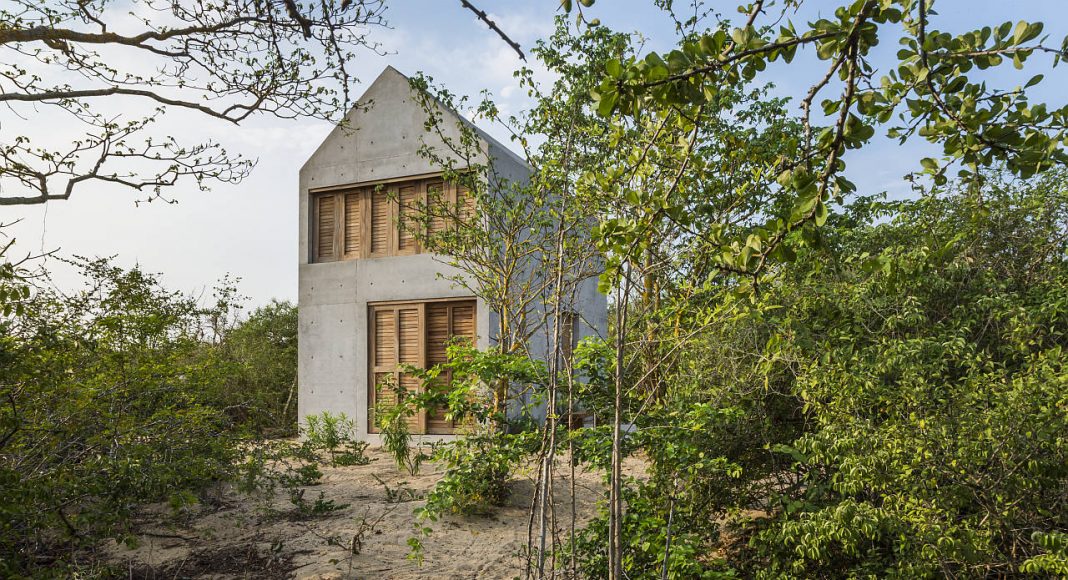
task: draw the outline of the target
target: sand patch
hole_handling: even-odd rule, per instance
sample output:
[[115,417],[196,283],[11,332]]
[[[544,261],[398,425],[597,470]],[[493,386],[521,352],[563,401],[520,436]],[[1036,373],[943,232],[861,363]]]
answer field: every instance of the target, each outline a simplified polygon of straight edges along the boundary
[[[152,506],[139,517],[135,548],[112,543],[105,547],[110,560],[129,570],[132,578],[282,578],[331,579],[350,578],[399,579],[422,578],[458,579],[481,578],[513,578],[522,572],[521,553],[526,544],[528,519],[535,475],[532,468],[521,469],[509,484],[510,494],[506,504],[487,516],[451,517],[427,525],[434,531],[423,539],[423,563],[410,559],[409,538],[415,536],[413,511],[424,504],[420,498],[442,477],[441,469],[429,463],[415,477],[399,470],[384,451],[369,449],[370,465],[320,468],[323,473],[320,484],[303,488],[306,501],[314,502],[322,491],[323,499],[348,507],[323,515],[298,517],[284,490],[269,502],[224,489],[176,520],[165,505]],[[575,503],[580,527],[594,515],[603,490],[603,474],[576,468]],[[563,538],[570,523],[570,468],[561,460],[554,483],[558,525]]]

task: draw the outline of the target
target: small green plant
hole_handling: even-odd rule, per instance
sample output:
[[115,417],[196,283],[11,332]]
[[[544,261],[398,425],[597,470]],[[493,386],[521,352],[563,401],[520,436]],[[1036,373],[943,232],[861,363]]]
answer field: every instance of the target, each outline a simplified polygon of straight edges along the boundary
[[366,455],[367,443],[355,439],[355,423],[343,413],[335,414],[325,411],[317,415],[310,415],[305,418],[304,439],[304,449],[312,455],[316,455],[321,451],[326,451],[329,456],[330,465],[335,467],[340,466],[365,465],[371,461]]
[[437,446],[433,459],[445,465],[446,473],[428,494],[426,504],[416,512],[422,518],[434,520],[445,514],[467,515],[484,514],[503,504],[509,493],[507,482],[516,464],[531,451],[531,443],[536,442],[537,433],[508,434],[493,432],[473,435]]
[[411,475],[417,474],[422,463],[428,457],[419,449],[413,449],[411,443],[412,436],[408,422],[418,409],[410,403],[402,387],[394,387],[388,384],[382,388],[395,388],[397,392],[397,399],[400,403],[393,405],[379,404],[375,410],[375,416],[378,420],[383,442],[383,448],[393,456],[398,467],[405,470]]
[[343,466],[366,465],[370,463],[371,459],[366,455],[366,451],[369,445],[366,441],[351,441],[346,444],[347,448],[337,452],[332,459],[333,466]]
[[294,506],[296,515],[302,517],[310,517],[321,516],[348,508],[350,504],[337,504],[333,499],[326,499],[324,492],[320,491],[318,497],[312,502],[307,501],[304,496],[306,490],[302,489],[290,489],[290,501]]
[[398,482],[396,487],[392,487],[385,481],[376,475],[372,474],[375,480],[384,487],[386,494],[386,501],[391,504],[422,500],[424,496],[414,489],[408,486],[406,481],[402,481]]
[[323,474],[319,469],[317,463],[308,463],[297,467],[287,466],[287,469],[279,475],[279,482],[285,487],[290,488],[294,487],[318,485]]

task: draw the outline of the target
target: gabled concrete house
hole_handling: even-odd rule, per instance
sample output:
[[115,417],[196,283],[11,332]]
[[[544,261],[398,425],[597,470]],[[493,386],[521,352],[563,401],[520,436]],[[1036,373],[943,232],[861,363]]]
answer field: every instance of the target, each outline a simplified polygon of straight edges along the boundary
[[[483,349],[495,342],[496,315],[466,289],[447,279],[459,273],[437,256],[422,252],[417,239],[397,224],[406,200],[427,199],[427,192],[444,192],[443,198],[462,203],[466,192],[441,179],[441,170],[418,152],[423,145],[444,149],[439,137],[425,130],[426,115],[406,77],[390,66],[374,81],[347,116],[347,127],[336,127],[299,171],[299,417],[323,412],[344,413],[355,420],[359,438],[378,442],[372,411],[378,401],[388,403],[395,395],[370,386],[390,378],[408,389],[417,385],[400,370],[403,363],[426,368],[445,360],[445,344],[452,336],[466,337]],[[605,335],[607,321],[606,298],[596,292],[596,279],[583,284],[568,331],[572,343],[587,335]],[[478,133],[495,173],[520,182],[530,176],[527,163],[483,132]],[[425,413],[412,419],[412,432],[437,436],[453,434],[457,428],[440,413]],[[442,108],[445,132],[461,121],[455,112]],[[546,341],[543,329],[530,350],[544,353]]]

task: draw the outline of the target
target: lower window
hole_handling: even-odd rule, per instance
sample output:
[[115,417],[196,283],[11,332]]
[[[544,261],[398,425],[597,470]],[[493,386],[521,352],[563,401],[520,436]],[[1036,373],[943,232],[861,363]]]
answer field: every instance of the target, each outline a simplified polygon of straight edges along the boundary
[[[446,345],[457,336],[474,344],[476,303],[473,299],[381,304],[371,305],[369,313],[370,360],[368,424],[371,433],[379,432],[374,415],[377,407],[395,405],[397,401],[397,385],[403,392],[418,393],[421,387],[419,379],[401,370],[404,365],[421,368],[429,368],[447,361]],[[450,434],[456,431],[456,423],[446,419],[443,408],[420,412],[409,418],[409,429],[416,434]],[[452,381],[448,370],[438,376],[441,381]]]

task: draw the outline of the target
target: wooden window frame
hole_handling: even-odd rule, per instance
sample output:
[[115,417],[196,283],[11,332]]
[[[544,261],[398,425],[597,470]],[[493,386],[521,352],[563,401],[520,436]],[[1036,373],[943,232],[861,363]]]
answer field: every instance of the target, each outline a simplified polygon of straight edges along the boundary
[[[461,188],[456,183],[445,181],[440,174],[420,177],[383,181],[344,187],[310,191],[311,221],[309,232],[311,244],[311,263],[322,263],[358,259],[384,258],[425,253],[417,235],[412,248],[400,250],[402,227],[400,221],[402,214],[399,197],[401,188],[415,185],[414,203],[426,205],[429,201],[428,197],[429,187],[440,183],[443,187],[443,201],[454,206],[458,203],[458,192]],[[372,251],[373,220],[372,194],[380,189],[387,196],[389,229],[385,250]],[[333,251],[331,256],[321,258],[319,248],[320,240],[319,223],[320,201],[333,196],[335,205],[335,222],[332,237]],[[358,205],[360,213],[359,226],[360,230],[358,251],[346,252],[346,230],[348,222],[346,196],[360,195]],[[454,227],[452,223],[445,223],[444,228]],[[474,207],[469,209],[474,216]]]
[[[376,405],[377,383],[377,376],[381,374],[392,373],[394,384],[400,384],[401,376],[401,323],[400,310],[417,308],[419,319],[419,328],[418,364],[412,365],[424,369],[429,367],[428,355],[429,329],[427,313],[430,304],[448,304],[447,335],[450,339],[458,335],[453,334],[453,309],[458,306],[470,306],[472,313],[472,341],[477,343],[478,313],[477,300],[473,297],[418,300],[420,301],[387,301],[368,304],[367,331],[368,342],[367,403],[367,429],[369,433],[376,434],[381,432],[374,422],[374,410]],[[391,364],[378,365],[377,348],[377,318],[384,310],[393,312],[394,359]],[[427,435],[449,435],[455,433],[455,422],[445,431],[433,431],[428,428],[428,418],[425,409],[416,414],[416,424],[412,434]]]

